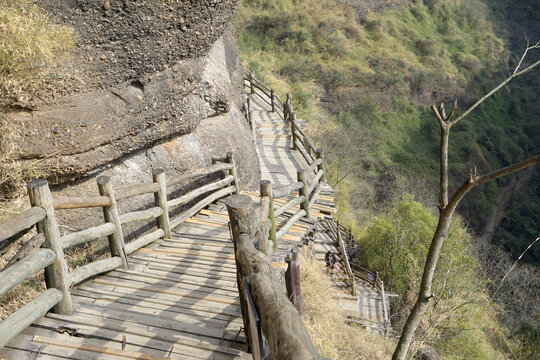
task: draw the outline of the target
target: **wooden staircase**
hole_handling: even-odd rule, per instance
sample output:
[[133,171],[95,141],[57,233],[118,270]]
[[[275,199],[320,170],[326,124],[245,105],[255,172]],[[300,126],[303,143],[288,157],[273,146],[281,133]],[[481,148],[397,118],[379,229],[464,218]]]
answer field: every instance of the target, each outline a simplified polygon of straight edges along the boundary
[[[350,283],[344,268],[343,259],[336,238],[323,222],[302,219],[279,244],[278,252],[274,254],[274,261],[281,261],[298,242],[305,233],[314,231],[314,252],[316,257],[324,268],[324,256],[327,251],[332,251],[336,256],[340,268],[333,271],[332,282],[336,290],[339,305],[351,322],[359,323],[380,333],[384,333],[385,323],[382,296],[379,291],[366,282],[356,278],[357,290],[357,297],[350,295]],[[307,163],[298,151],[292,150],[291,124],[282,119],[276,112],[272,112],[265,94],[258,93],[254,95],[246,95],[250,100],[251,119],[256,139],[257,149],[261,165],[261,179],[270,181],[277,186],[289,184],[296,181],[296,173],[299,169],[307,167]],[[334,190],[326,184],[314,204],[315,216],[318,220],[335,213]],[[276,221],[285,222],[290,214],[298,210],[297,206],[292,211]],[[283,204],[288,200],[280,200],[279,206]],[[296,120],[297,123],[303,124],[303,120]],[[258,195],[253,193],[253,198]]]

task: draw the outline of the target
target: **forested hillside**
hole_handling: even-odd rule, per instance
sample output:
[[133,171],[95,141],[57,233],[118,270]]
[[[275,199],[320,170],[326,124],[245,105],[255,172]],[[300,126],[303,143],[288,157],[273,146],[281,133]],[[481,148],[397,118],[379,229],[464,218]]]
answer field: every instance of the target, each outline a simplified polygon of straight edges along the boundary
[[[321,145],[331,149],[329,159],[338,178],[350,172],[346,179],[353,183],[364,183],[368,188],[350,189],[347,198],[356,218],[362,219],[366,207],[378,206],[388,198],[388,189],[425,182],[429,193],[438,178],[438,126],[428,106],[442,101],[453,102],[456,98],[462,110],[505,76],[507,63],[514,64],[525,46],[523,20],[513,28],[507,18],[525,14],[531,18],[535,11],[526,7],[526,1],[522,1],[522,13],[501,0],[489,7],[481,1],[454,1],[394,2],[386,7],[372,5],[376,12],[369,9],[370,2],[354,1],[299,1],[277,0],[263,2],[245,0],[235,16],[239,42],[245,66],[283,92],[291,91],[298,100],[299,115],[321,125]],[[540,140],[538,103],[535,99],[537,93],[538,74],[531,79],[521,79],[488,101],[452,133],[450,152],[451,177],[455,186],[463,180],[468,168],[476,166],[483,172],[503,166],[538,151]],[[538,212],[527,211],[529,205],[518,199],[503,222],[503,229],[495,238],[518,255],[534,238]],[[481,232],[494,208],[499,189],[511,180],[505,179],[498,184],[493,183],[476,192],[464,204],[461,211],[475,231]],[[531,203],[539,200],[538,189],[529,188]],[[538,262],[540,250],[533,250],[526,259]],[[532,27],[530,37],[535,40],[539,30]],[[330,118],[333,122],[320,124]],[[534,24],[534,17],[527,22]]]
[[[425,255],[435,224],[439,171],[439,127],[429,107],[433,104],[458,102],[458,114],[505,78],[518,61],[526,44],[523,32],[535,43],[539,38],[540,8],[537,1],[426,0],[422,1],[266,0],[243,0],[236,15],[237,37],[244,66],[283,94],[292,91],[298,116],[310,122],[309,131],[327,151],[327,165],[332,176],[328,181],[338,189],[340,219],[356,230],[361,242],[358,261],[382,273],[391,290],[401,296],[393,305],[395,329],[399,329],[414,300]],[[522,251],[538,236],[540,209],[539,169],[534,169],[490,183],[468,195],[459,208],[460,215],[443,250],[436,289],[441,298],[421,325],[415,350],[433,346],[443,358],[462,359],[526,358],[537,356],[539,288],[537,266],[540,260],[540,245],[530,249],[523,259],[533,265],[516,272],[514,282],[500,285],[504,274]],[[450,192],[466,179],[468,169],[475,168],[481,175],[540,152],[539,73],[518,79],[486,101],[453,130],[450,137]],[[536,60],[540,51],[529,53],[530,59]],[[479,244],[474,238],[481,235],[485,243]],[[495,230],[494,235],[487,231],[490,223]],[[526,299],[517,305],[516,298]]]

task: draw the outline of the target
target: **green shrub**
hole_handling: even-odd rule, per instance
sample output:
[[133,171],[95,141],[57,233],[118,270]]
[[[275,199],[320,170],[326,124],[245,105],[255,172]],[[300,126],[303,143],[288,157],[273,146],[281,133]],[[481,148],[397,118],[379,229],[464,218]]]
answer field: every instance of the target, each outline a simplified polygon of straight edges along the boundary
[[460,53],[458,56],[458,60],[461,65],[462,66],[467,70],[473,73],[478,73],[481,69],[482,65],[480,60],[479,58],[472,54],[466,54]]
[[[442,249],[433,284],[433,292],[435,299],[420,326],[416,336],[419,342],[413,345],[413,351],[426,344],[436,347],[443,358],[456,359],[503,359],[499,343],[501,335],[497,319],[497,307],[490,301],[485,288],[486,284],[478,277],[478,264],[471,254],[470,248],[471,238],[463,222],[458,218],[453,221]],[[393,325],[398,332],[404,320],[403,315],[408,313],[417,295],[425,258],[438,220],[431,211],[410,196],[406,195],[400,200],[396,200],[360,230],[359,245],[361,249],[354,260],[373,270],[378,270],[384,281],[388,291],[400,295],[399,301],[394,302],[393,311],[395,315]]]

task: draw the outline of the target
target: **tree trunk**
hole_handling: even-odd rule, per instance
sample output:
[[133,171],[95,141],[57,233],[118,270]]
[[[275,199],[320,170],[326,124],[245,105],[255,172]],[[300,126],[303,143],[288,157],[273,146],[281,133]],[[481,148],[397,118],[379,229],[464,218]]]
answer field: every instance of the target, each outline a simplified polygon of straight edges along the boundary
[[415,332],[433,296],[431,290],[434,274],[439,257],[440,252],[448,231],[453,216],[456,208],[463,197],[471,190],[477,186],[498,178],[515,172],[532,165],[540,163],[540,155],[536,155],[532,157],[507,167],[482,176],[473,176],[472,171],[470,171],[468,179],[452,196],[446,208],[442,209],[440,212],[438,224],[432,240],[426,260],[418,297],[417,301],[406,322],[397,346],[392,358],[394,360],[404,360]]

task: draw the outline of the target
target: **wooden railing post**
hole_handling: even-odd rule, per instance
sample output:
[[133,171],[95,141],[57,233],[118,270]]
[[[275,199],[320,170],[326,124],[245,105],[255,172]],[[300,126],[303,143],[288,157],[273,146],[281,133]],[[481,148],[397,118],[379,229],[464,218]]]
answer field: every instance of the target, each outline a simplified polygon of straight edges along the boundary
[[248,122],[250,126],[250,128],[253,132],[253,126],[251,112],[251,99],[249,98],[247,98],[247,106],[246,110],[247,112],[247,116]]
[[298,181],[303,183],[303,185],[299,190],[299,195],[305,197],[304,201],[300,204],[301,209],[305,210],[306,214],[306,218],[310,217],[309,195],[307,191],[308,189],[308,182],[306,176],[305,170],[301,169],[297,171],[297,179]]
[[272,183],[268,180],[262,180],[260,183],[260,193],[261,197],[266,196],[269,198],[269,209],[268,218],[271,222],[271,226],[269,234],[269,238],[273,243],[273,248],[275,252],[277,249],[276,228],[275,224],[274,209],[272,193]]
[[68,269],[64,254],[58,225],[55,216],[52,196],[49,188],[48,183],[45,179],[39,179],[27,183],[31,205],[43,208],[46,213],[46,217],[37,224],[38,232],[45,236],[45,240],[42,247],[50,249],[54,252],[55,258],[54,262],[45,268],[45,280],[48,289],[55,288],[61,291],[63,296],[62,300],[53,307],[53,311],[62,315],[70,315],[73,310]]
[[109,207],[103,207],[103,211],[105,222],[112,222],[116,227],[116,231],[111,234],[108,237],[110,249],[112,256],[119,256],[122,260],[123,269],[128,269],[128,265],[124,241],[123,232],[120,220],[116,201],[110,177],[102,175],[97,178],[98,189],[101,196],[108,196],[111,200]]
[[324,151],[322,148],[318,148],[316,151],[316,157],[317,159],[321,159],[322,163],[318,165],[318,171],[322,170],[323,172],[323,176],[322,176],[320,181],[326,183],[326,174],[324,162]]
[[301,291],[300,278],[300,266],[298,256],[299,248],[293,248],[287,260],[288,266],[285,276],[287,292],[287,295],[289,299],[298,312],[298,313],[302,318],[304,316],[303,299]]
[[[291,98],[291,94],[289,93],[286,94],[286,99],[284,107],[284,114],[285,120],[290,120],[290,113],[292,100]],[[285,114],[285,110],[286,108],[286,112]]]
[[[252,297],[259,315],[262,332],[267,339],[272,359],[323,359],[315,349],[306,328],[297,311],[287,298],[285,294],[273,280],[272,273],[271,260],[253,247],[253,239],[257,234],[257,230],[260,214],[257,213],[250,197],[246,195],[232,195],[225,202],[228,211],[235,250],[235,258],[237,266],[238,288],[242,289],[241,277],[248,277],[251,288]],[[244,296],[240,296],[240,301],[244,323],[249,344],[256,343],[249,338],[250,322],[248,309]]]
[[295,123],[296,119],[296,115],[293,111],[290,115],[290,125],[292,137],[292,146],[294,150],[297,150],[298,148],[296,142],[296,125]]
[[251,94],[254,94],[255,93],[254,82],[253,83],[254,73],[252,72],[250,72],[249,76],[250,88]]
[[165,173],[164,169],[153,169],[152,174],[153,178],[153,182],[158,183],[160,187],[159,191],[154,193],[155,205],[156,207],[160,207],[163,211],[163,214],[157,218],[158,227],[164,231],[164,238],[171,238],[171,232],[169,215],[167,202],[166,181]]
[[274,112],[275,112],[275,96],[274,91],[275,90],[271,89],[271,111]]
[[235,190],[235,194],[239,194],[239,189],[237,173],[234,157],[233,152],[228,152],[227,155],[227,162],[233,165],[229,172],[234,178],[234,180],[233,182],[236,189]]
[[[238,258],[238,243],[241,234],[246,234],[251,238],[255,233],[257,228],[256,224],[257,220],[255,214],[253,203],[250,197],[246,195],[232,195],[225,201],[230,221],[230,230],[232,234],[232,238],[234,247],[236,267],[237,271],[237,285],[238,289],[243,289],[243,284],[242,277],[246,275],[246,269],[243,269]],[[244,297],[240,290],[240,305],[244,326],[244,332],[251,349],[252,343],[250,336],[250,321],[247,301]]]
[[373,283],[373,285],[376,289],[377,287],[378,282],[379,278],[379,274],[377,270],[375,273],[375,277]]

